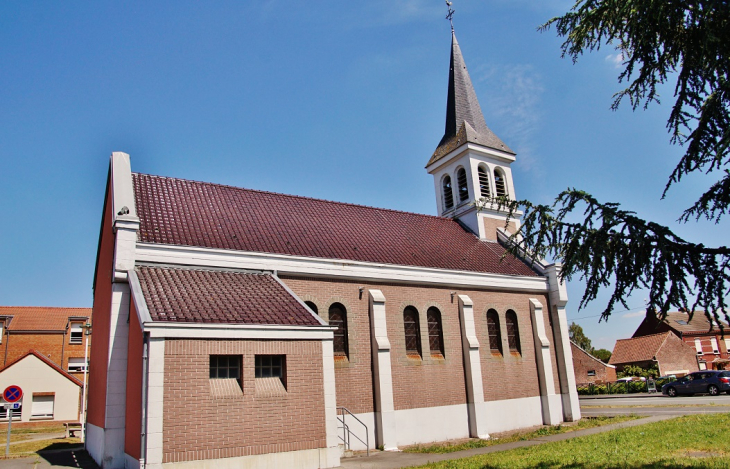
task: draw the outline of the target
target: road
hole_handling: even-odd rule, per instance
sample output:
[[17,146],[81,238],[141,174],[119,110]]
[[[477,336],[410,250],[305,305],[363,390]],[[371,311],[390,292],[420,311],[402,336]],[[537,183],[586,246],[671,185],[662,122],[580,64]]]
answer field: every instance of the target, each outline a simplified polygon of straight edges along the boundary
[[630,413],[645,415],[682,415],[704,413],[717,413],[730,412],[730,395],[710,396],[706,395],[684,396],[672,398],[660,395],[648,397],[648,395],[627,396],[619,395],[591,397],[580,397],[582,415],[586,417],[597,416],[607,416]]

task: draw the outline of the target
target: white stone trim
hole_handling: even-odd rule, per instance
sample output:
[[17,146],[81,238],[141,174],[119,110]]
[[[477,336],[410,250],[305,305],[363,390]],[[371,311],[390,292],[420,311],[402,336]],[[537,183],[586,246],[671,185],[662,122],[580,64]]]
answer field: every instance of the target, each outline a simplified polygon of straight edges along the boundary
[[382,445],[385,451],[394,451],[398,449],[397,444],[398,436],[395,418],[391,364],[391,346],[387,335],[386,312],[385,306],[386,300],[381,290],[371,289],[369,293],[370,325],[373,346],[372,351],[376,430],[376,446]]
[[146,415],[147,419],[146,426],[147,430],[146,441],[146,467],[151,469],[161,467],[163,459],[163,424],[164,384],[165,340],[161,338],[150,338],[148,350],[147,410]]
[[279,274],[307,275],[307,276],[356,280],[386,280],[391,282],[422,285],[427,284],[454,287],[502,288],[517,291],[545,292],[549,290],[545,277],[537,277],[495,274],[375,263],[336,259],[311,258],[309,257],[184,246],[179,246],[145,243],[137,243],[136,262],[144,262],[205,267],[223,267],[236,269],[265,270],[275,270]]
[[329,325],[318,315],[313,312],[298,295],[297,295],[276,275],[272,275],[273,279],[278,283],[299,303],[319,324],[325,326]]
[[515,155],[486,147],[472,143],[466,143],[455,149],[425,168],[429,174],[432,174],[450,163],[455,159],[460,158],[464,153],[473,152],[477,154],[476,156],[480,157],[480,161],[488,162],[489,161],[501,164],[505,163],[510,164],[516,160]]
[[101,466],[104,452],[104,429],[87,422],[85,426],[85,432],[84,447],[97,464]]
[[507,431],[531,427],[543,424],[542,411],[542,400],[540,396],[532,396],[532,397],[491,401],[485,402],[485,412],[489,415],[488,426],[488,432],[494,433]]
[[151,318],[141,287],[138,276],[134,270],[130,270],[128,273],[128,281],[132,297],[132,300],[134,304],[140,326],[152,322]]
[[144,331],[150,333],[151,338],[184,338],[207,339],[253,339],[276,340],[332,340],[334,328],[329,326],[292,326],[270,325],[224,324],[176,323],[158,322],[144,323]]
[[[113,152],[111,156],[111,169],[112,211],[113,221],[117,221],[117,219],[136,218],[137,216],[132,178],[130,157],[127,153],[121,152]],[[119,213],[125,205],[129,211],[126,215],[119,215]]]
[[550,348],[550,343],[547,336],[544,323],[543,310],[543,306],[537,299],[531,298],[529,299],[535,350],[539,387],[542,400],[542,409],[543,423],[546,425],[555,425],[563,421],[559,412],[562,407],[553,407],[551,397],[555,395],[555,386]]
[[328,451],[326,453],[327,459],[325,467],[336,467],[340,465],[339,440],[337,432],[338,425],[337,412],[336,385],[335,378],[334,363],[333,340],[322,340],[323,366],[323,380],[326,428],[326,442]]
[[[164,469],[220,469],[263,468],[312,469],[338,467],[330,465],[326,462],[333,459],[328,453],[333,450],[323,448],[286,452],[272,453],[226,458],[164,463],[160,467]],[[335,458],[339,461],[339,455]]]
[[480,354],[480,345],[477,338],[473,310],[473,301],[466,295],[458,295],[464,365],[467,396],[467,407],[469,434],[473,437],[485,439],[489,438],[487,427],[487,415],[484,409],[484,396]]

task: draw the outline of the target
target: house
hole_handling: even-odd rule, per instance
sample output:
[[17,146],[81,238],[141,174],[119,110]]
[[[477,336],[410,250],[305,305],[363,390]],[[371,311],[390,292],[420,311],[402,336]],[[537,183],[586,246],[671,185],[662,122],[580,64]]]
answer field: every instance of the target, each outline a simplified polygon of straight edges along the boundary
[[616,367],[605,363],[583,349],[571,340],[571,348],[576,384],[601,383],[616,381],[617,377],[616,372]]
[[31,307],[0,306],[0,365],[1,369],[27,355],[32,350],[42,355],[76,378],[82,381],[86,365],[84,360],[87,355],[89,335],[84,332],[91,323],[92,308]]
[[[687,313],[682,311],[676,312],[669,312],[664,319],[660,319],[656,312],[648,311],[645,318],[634,333],[633,337],[639,337],[660,332],[671,331],[696,350],[700,370],[709,369],[726,369],[730,360],[730,335],[725,335],[717,323],[711,323],[703,311],[696,311],[691,316]],[[728,331],[728,324],[722,323],[724,331]]]
[[86,449],[102,467],[267,467],[312,468],[338,466],[344,439],[353,447],[397,450],[400,446],[457,438],[488,437],[489,433],[580,419],[566,315],[567,289],[559,280],[559,265],[503,256],[510,231],[519,223],[490,201],[493,196],[515,197],[510,165],[517,156],[486,126],[455,35],[452,40],[445,133],[425,168],[434,178],[438,217],[137,173],[133,172],[129,154],[112,153],[106,190],[94,284],[94,340],[92,344]]
[[633,338],[617,340],[609,364],[616,366],[616,370],[620,373],[626,365],[634,365],[647,369],[657,364],[660,376],[671,375],[684,375],[699,370],[697,359],[693,348],[689,346],[671,332],[666,332]]
[[[5,366],[0,372],[0,389],[5,389],[11,385],[17,385],[22,389],[23,395],[20,408],[12,411],[12,419],[27,425],[46,425],[50,422],[78,422],[80,417],[82,390],[82,382],[64,370],[56,363],[38,351],[32,350]],[[6,411],[0,410],[0,421],[7,421]]]

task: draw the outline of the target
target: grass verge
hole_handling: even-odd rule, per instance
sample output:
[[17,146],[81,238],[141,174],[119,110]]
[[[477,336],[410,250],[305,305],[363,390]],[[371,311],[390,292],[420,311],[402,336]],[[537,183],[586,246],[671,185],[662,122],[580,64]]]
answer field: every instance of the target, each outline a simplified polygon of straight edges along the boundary
[[[80,448],[82,444],[79,438],[56,438],[58,439],[37,440],[14,444],[10,446],[10,454],[9,458],[18,458],[31,456],[37,452],[47,450],[70,449],[76,447]],[[5,459],[5,450],[4,452],[5,445],[4,444],[0,453],[0,459]]]
[[637,419],[642,417],[635,415],[623,415],[610,417],[606,416],[584,418],[573,424],[544,427],[537,430],[513,433],[504,437],[492,438],[488,440],[472,439],[464,441],[411,446],[403,449],[404,452],[419,453],[447,453],[490,446],[518,441],[523,441],[550,435],[569,432]]
[[595,468],[704,468],[709,469],[730,467],[730,414],[705,414],[686,416],[660,422],[615,430],[604,433],[530,447],[420,466],[438,469],[487,469],[510,468],[521,469],[548,468],[552,469],[588,467]]

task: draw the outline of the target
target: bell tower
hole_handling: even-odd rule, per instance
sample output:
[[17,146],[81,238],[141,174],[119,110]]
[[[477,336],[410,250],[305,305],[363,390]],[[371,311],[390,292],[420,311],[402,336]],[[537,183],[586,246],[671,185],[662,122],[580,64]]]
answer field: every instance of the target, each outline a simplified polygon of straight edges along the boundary
[[[487,127],[452,26],[452,39],[445,130],[444,135],[426,166],[428,173],[433,175],[438,214],[442,216],[457,219],[483,240],[497,241],[497,229],[505,227],[507,212],[492,202],[494,198],[504,196],[514,201],[515,193],[510,165],[515,161],[515,153]],[[510,221],[507,231],[514,232],[518,227],[520,213],[515,213]]]

